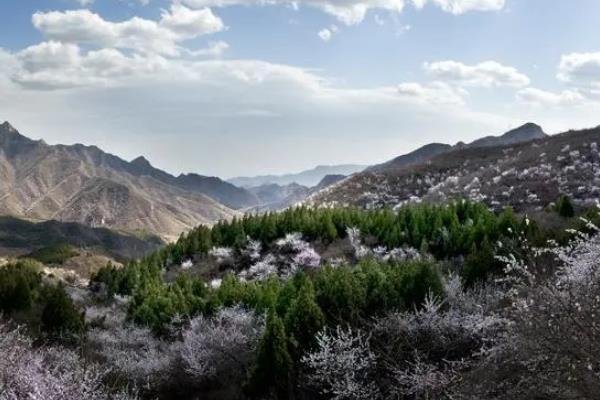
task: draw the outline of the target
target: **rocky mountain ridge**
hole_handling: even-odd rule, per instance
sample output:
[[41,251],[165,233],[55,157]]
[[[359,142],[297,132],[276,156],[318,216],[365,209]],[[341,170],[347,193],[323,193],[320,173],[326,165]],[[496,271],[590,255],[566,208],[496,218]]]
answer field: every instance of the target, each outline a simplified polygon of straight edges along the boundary
[[[454,146],[452,150],[439,154],[419,163],[397,168],[393,166],[371,169],[353,176],[315,194],[308,199],[306,203],[317,206],[357,206],[366,208],[397,207],[407,203],[428,201],[439,202],[449,199],[468,199],[484,202],[494,209],[510,206],[522,212],[538,211],[551,204],[562,194],[570,196],[577,205],[592,205],[600,199],[600,155],[598,151],[600,140],[600,127],[579,131],[571,131],[552,136],[540,135],[538,128],[531,130],[533,125],[529,124],[523,129],[508,132],[504,137],[508,144],[480,146],[481,143],[491,143],[488,138],[473,145]],[[515,141],[520,137],[523,141]]]
[[54,220],[80,223],[95,227],[105,227],[126,231],[147,232],[157,234],[164,238],[173,238],[192,227],[202,223],[208,224],[237,215],[237,211],[220,203],[193,186],[198,179],[177,178],[153,167],[146,159],[140,158],[130,162],[104,152],[95,146],[73,145],[48,145],[42,141],[34,141],[22,135],[7,122],[0,126],[0,214],[35,220]]

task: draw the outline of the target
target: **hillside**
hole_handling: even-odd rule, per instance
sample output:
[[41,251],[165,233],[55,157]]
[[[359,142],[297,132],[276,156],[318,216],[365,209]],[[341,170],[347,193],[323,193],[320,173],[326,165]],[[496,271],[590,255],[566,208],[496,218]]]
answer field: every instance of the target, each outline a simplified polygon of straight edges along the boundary
[[77,223],[66,223],[55,221],[48,221],[36,223],[12,217],[0,217],[0,255],[23,254],[33,253],[38,251],[63,245],[87,250],[106,255],[119,260],[138,259],[158,249],[165,244],[158,237],[152,236],[142,238],[112,231],[105,228],[93,228]]
[[[143,158],[138,158],[131,163],[104,152],[95,146],[73,145],[48,145],[42,141],[34,141],[22,135],[7,122],[0,126],[0,214],[39,220],[55,220],[81,223],[95,227],[105,227],[128,231],[137,231],[154,233],[166,238],[172,238],[200,223],[210,223],[235,216],[237,212],[209,197],[219,191],[219,181],[211,180],[211,185],[198,185],[199,177],[177,178],[153,167]],[[220,181],[231,193],[239,194],[230,184]],[[241,206],[239,198],[232,196],[231,205]]]
[[[567,132],[559,135],[539,137],[533,140],[513,144],[483,147],[470,145],[456,147],[452,150],[438,155],[422,163],[401,168],[383,167],[358,174],[311,197],[308,202],[314,205],[354,205],[369,208],[387,206],[395,207],[408,202],[441,201],[446,199],[467,198],[481,202],[498,209],[508,205],[522,211],[533,211],[542,209],[554,201],[562,194],[572,197],[576,204],[583,205],[594,203],[600,196],[600,158],[597,145],[600,140],[600,128]],[[508,137],[514,140],[514,131]]]

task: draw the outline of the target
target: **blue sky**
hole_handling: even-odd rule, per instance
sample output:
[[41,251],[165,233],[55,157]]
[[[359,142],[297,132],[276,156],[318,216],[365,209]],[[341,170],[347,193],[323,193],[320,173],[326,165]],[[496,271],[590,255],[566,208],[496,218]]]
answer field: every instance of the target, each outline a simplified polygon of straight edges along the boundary
[[223,176],[289,172],[321,164],[381,162],[432,141],[454,143],[501,132],[532,119],[551,133],[600,124],[600,23],[600,1],[591,0],[269,0],[21,0],[0,2],[0,119],[9,120],[26,135],[53,143],[90,143],[130,160],[142,153],[155,165],[174,173],[191,172]]

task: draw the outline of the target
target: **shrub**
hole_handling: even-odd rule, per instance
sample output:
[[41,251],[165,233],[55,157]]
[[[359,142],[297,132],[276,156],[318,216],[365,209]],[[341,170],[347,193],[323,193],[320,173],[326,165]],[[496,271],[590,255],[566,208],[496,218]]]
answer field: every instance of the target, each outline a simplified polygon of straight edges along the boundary
[[569,197],[565,195],[562,195],[557,201],[556,205],[556,209],[559,215],[565,218],[570,218],[574,217],[575,213],[573,206]]
[[21,311],[28,310],[32,305],[37,296],[41,286],[41,274],[38,266],[32,262],[26,261],[20,261],[15,264],[10,264],[0,268],[0,311],[7,313],[11,313],[15,311]]
[[83,333],[85,327],[84,314],[73,303],[71,299],[66,292],[62,284],[52,286],[47,286],[43,292],[43,300],[44,304],[41,316],[42,329],[47,333],[56,337],[70,337],[74,338]]

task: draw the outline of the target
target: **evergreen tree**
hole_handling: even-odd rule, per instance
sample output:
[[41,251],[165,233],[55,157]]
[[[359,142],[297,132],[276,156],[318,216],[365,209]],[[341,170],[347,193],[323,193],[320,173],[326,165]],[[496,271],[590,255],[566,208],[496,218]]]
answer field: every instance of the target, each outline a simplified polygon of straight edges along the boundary
[[283,322],[272,309],[268,315],[264,334],[259,344],[256,363],[251,375],[249,383],[247,387],[248,393],[253,397],[259,398],[268,394],[273,394],[278,399],[289,399],[291,391],[290,380],[293,364],[287,349],[287,338]]
[[285,325],[290,341],[290,350],[295,359],[299,359],[302,352],[312,349],[315,343],[315,335],[323,328],[325,321],[324,316],[319,306],[316,301],[314,289],[312,284],[309,280],[305,280],[292,303],[285,317]]
[[43,329],[48,333],[54,335],[60,335],[73,336],[81,334],[84,329],[84,316],[73,303],[71,299],[66,292],[62,284],[54,286],[50,286],[45,289],[44,297],[45,303],[42,311],[41,320]]
[[565,195],[562,195],[558,200],[556,206],[557,211],[560,216],[566,218],[571,218],[575,216],[575,212],[573,206],[569,197]]

